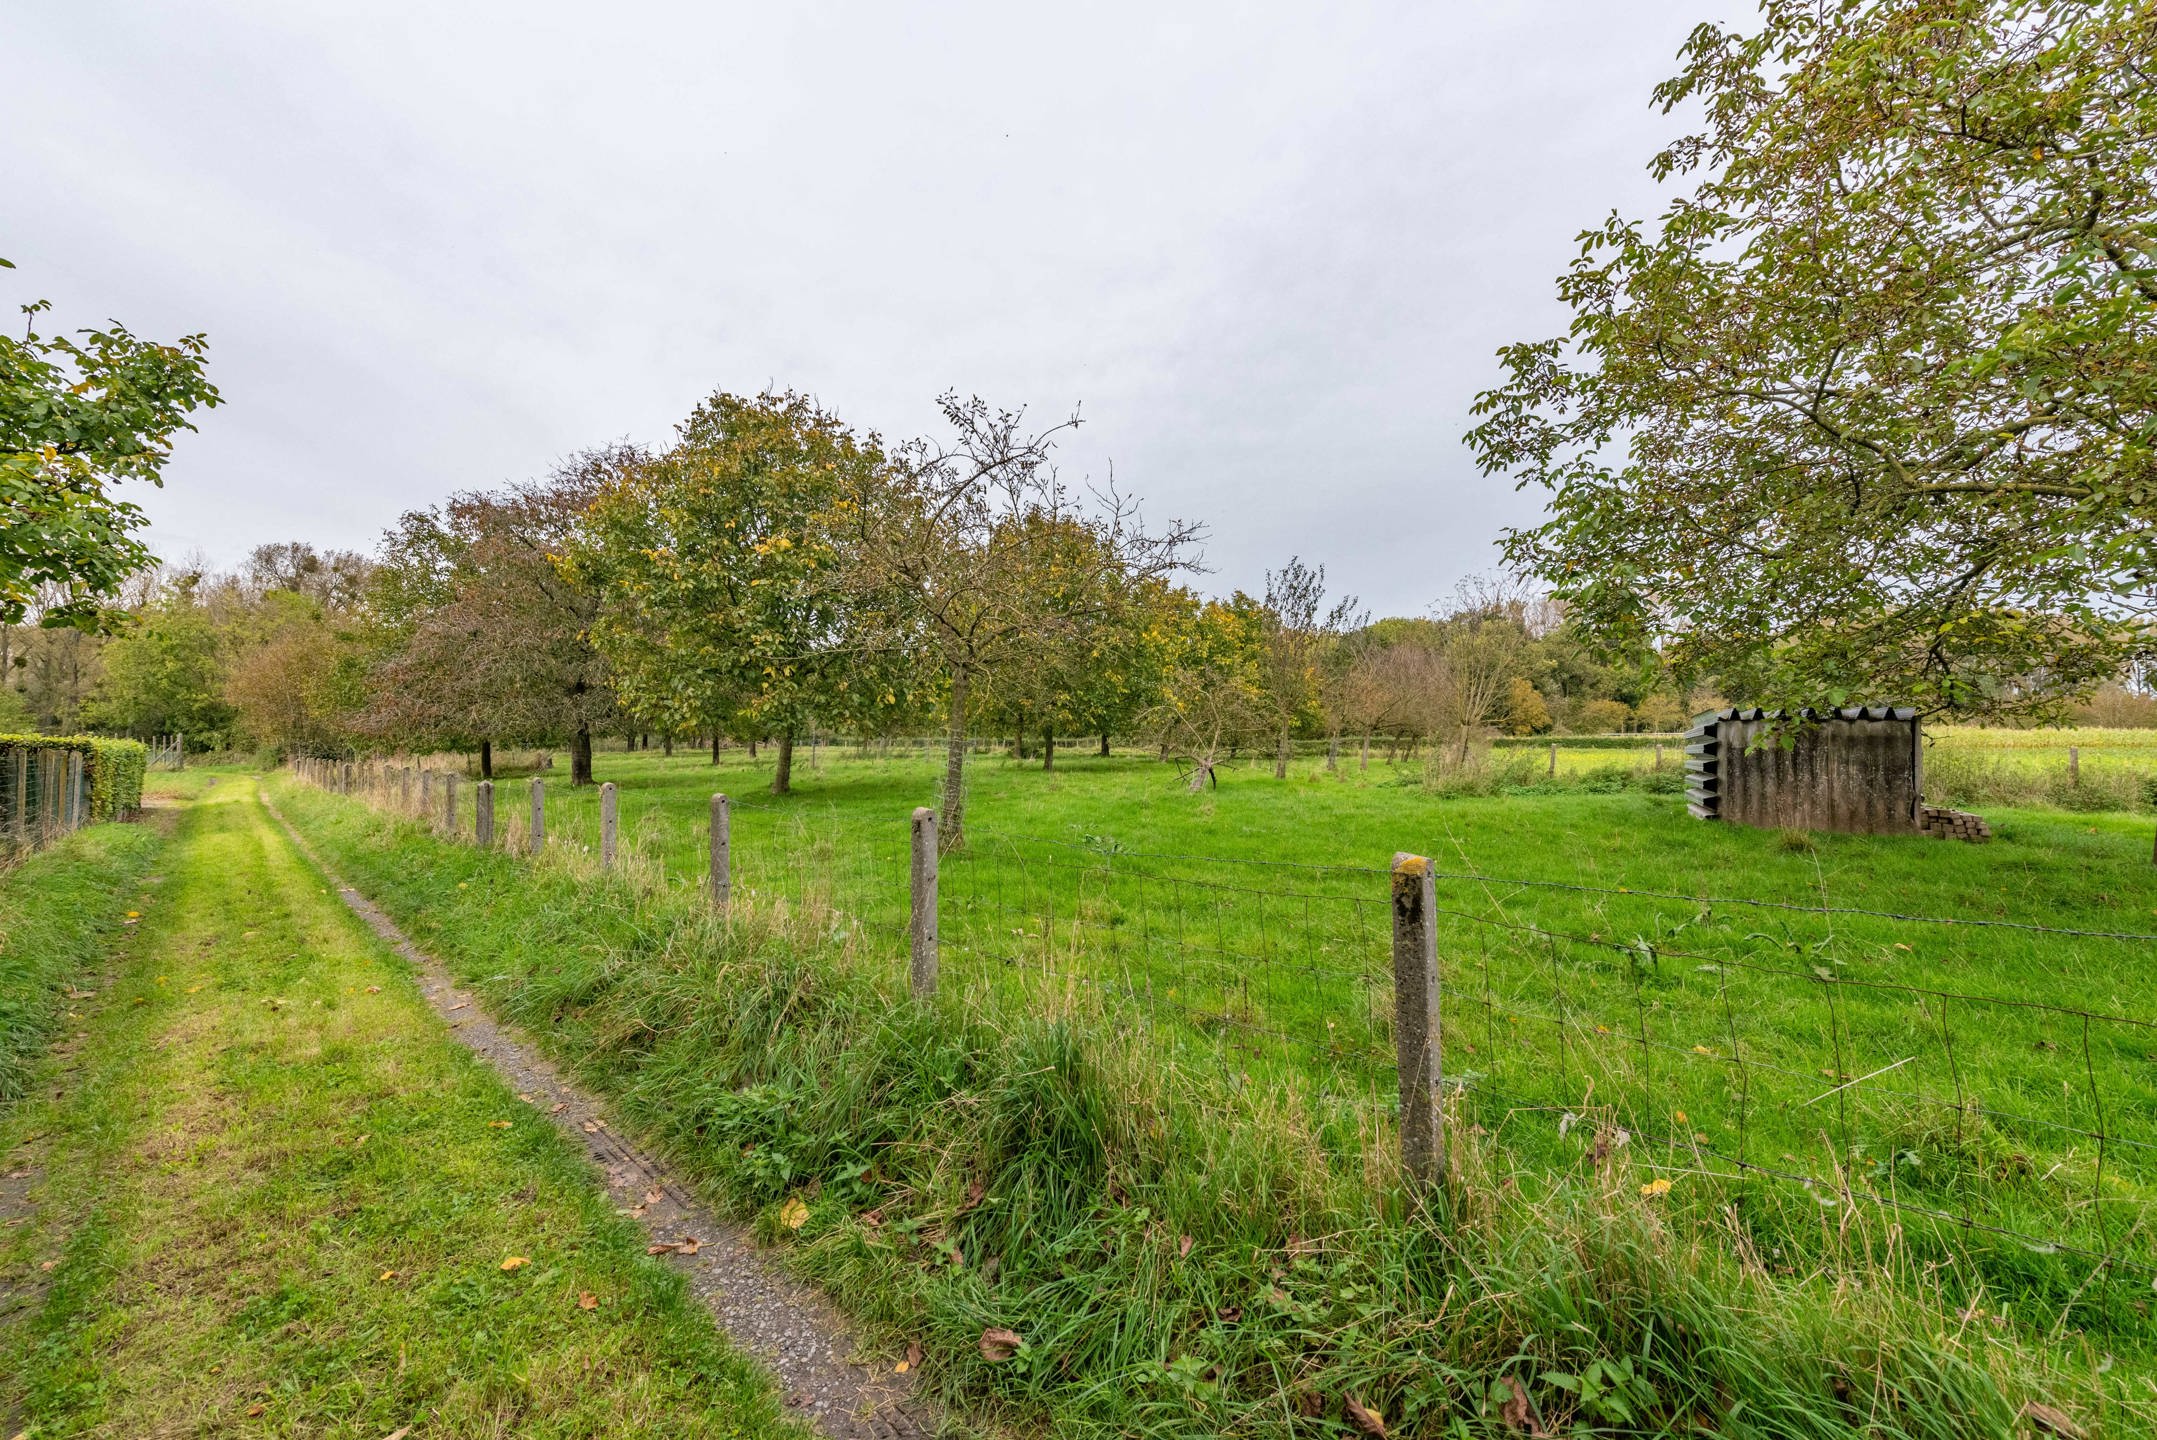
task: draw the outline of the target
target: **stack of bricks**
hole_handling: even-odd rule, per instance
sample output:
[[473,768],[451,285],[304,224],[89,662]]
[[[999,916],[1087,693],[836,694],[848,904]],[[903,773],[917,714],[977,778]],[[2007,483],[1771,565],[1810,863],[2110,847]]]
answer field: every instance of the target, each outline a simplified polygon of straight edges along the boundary
[[1953,839],[1976,843],[1985,843],[1993,837],[1988,823],[1981,816],[1949,808],[1926,805],[1921,809],[1920,832],[1935,838]]

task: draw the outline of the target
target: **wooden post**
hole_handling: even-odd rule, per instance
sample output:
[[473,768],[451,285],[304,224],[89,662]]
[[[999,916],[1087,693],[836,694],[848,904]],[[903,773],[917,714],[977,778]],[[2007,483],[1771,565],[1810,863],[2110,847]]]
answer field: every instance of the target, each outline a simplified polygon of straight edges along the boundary
[[721,792],[710,798],[709,877],[711,901],[716,908],[726,910],[730,901],[730,811],[728,797]]
[[911,900],[910,939],[911,943],[910,990],[917,1000],[934,996],[938,984],[939,948],[937,924],[938,890],[937,820],[935,810],[921,806],[912,813]]
[[1394,1035],[1396,1044],[1403,1168],[1412,1187],[1421,1191],[1434,1185],[1445,1175],[1446,1165],[1441,1106],[1442,1062],[1439,994],[1434,930],[1435,886],[1430,860],[1403,852],[1395,854],[1392,871],[1393,961],[1396,996]]
[[2079,769],[2079,746],[2070,746],[2068,752],[2068,764],[2071,785],[2079,787],[2080,782]]
[[613,865],[616,857],[618,824],[617,789],[615,782],[602,783],[600,794],[601,822],[601,856],[603,864],[610,869]]
[[492,780],[482,780],[478,785],[475,796],[475,837],[477,844],[483,848],[491,848],[494,836],[494,788]]
[[545,843],[545,805],[543,780],[535,776],[530,782],[530,849],[536,854],[543,850]]

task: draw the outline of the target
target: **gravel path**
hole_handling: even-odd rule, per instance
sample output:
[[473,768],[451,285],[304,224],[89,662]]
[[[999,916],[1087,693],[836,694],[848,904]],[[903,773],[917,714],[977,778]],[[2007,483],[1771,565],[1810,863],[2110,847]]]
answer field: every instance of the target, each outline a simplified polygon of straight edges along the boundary
[[486,1012],[475,993],[457,986],[440,961],[415,946],[385,913],[337,875],[264,795],[263,802],[295,846],[335,885],[345,904],[416,969],[424,996],[457,1041],[490,1063],[523,1099],[547,1113],[564,1133],[581,1143],[623,1211],[637,1219],[664,1253],[731,1338],[775,1372],[789,1411],[838,1440],[902,1440],[942,1433],[941,1418],[888,1363],[865,1362],[843,1318],[818,1292],[784,1275],[741,1227],[720,1218],[654,1157],[617,1132],[597,1100],[563,1077],[534,1047],[512,1035]]

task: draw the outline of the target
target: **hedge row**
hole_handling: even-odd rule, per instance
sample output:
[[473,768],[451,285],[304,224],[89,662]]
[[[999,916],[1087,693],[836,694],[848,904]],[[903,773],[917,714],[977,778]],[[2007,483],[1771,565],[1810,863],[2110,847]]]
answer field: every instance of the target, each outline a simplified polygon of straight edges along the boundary
[[13,748],[83,753],[90,782],[90,820],[116,819],[140,807],[148,755],[147,747],[138,741],[91,736],[0,735],[0,750]]
[[1493,747],[1500,749],[1541,749],[1553,745],[1569,750],[1636,750],[1645,749],[1657,743],[1668,745],[1682,745],[1687,737],[1682,733],[1638,733],[1598,735],[1550,735],[1498,737],[1492,741]]

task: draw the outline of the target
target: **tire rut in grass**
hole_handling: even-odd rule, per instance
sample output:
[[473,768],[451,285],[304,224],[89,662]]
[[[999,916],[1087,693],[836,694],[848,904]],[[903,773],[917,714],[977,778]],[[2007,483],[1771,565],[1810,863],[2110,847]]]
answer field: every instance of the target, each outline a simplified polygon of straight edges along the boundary
[[789,1410],[837,1440],[908,1440],[940,1433],[940,1418],[903,1377],[854,1359],[859,1349],[845,1320],[823,1296],[780,1272],[742,1227],[718,1217],[652,1155],[615,1131],[596,1098],[569,1081],[533,1047],[511,1035],[486,1012],[477,994],[456,984],[441,961],[416,946],[378,906],[340,878],[264,794],[262,802],[294,846],[325,876],[348,907],[417,970],[423,995],[459,1043],[489,1063],[526,1100],[582,1145],[622,1210],[637,1219],[692,1290],[731,1339],[774,1370]]

